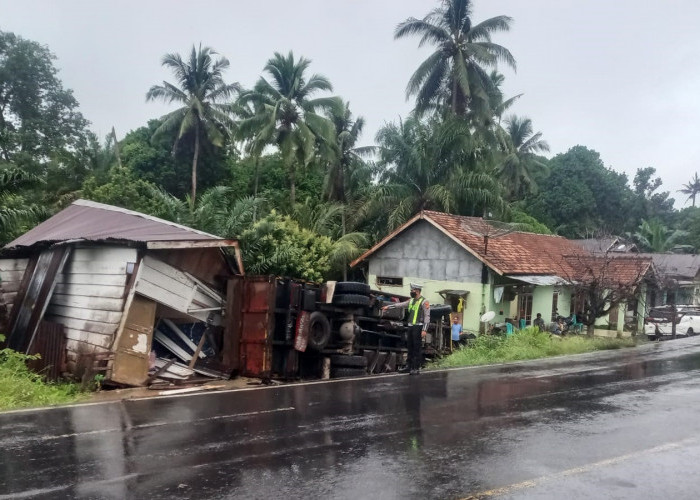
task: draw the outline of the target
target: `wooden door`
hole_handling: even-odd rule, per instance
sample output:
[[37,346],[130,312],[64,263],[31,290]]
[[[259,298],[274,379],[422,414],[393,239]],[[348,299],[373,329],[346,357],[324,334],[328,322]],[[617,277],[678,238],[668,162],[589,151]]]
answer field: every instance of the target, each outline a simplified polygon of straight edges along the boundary
[[118,336],[111,380],[115,382],[131,385],[143,385],[148,377],[149,359],[149,353],[151,349],[156,311],[156,302],[147,298],[134,294],[127,312],[122,332]]
[[519,319],[524,319],[526,325],[531,325],[533,294],[529,292],[525,293],[520,293],[518,303],[519,315]]

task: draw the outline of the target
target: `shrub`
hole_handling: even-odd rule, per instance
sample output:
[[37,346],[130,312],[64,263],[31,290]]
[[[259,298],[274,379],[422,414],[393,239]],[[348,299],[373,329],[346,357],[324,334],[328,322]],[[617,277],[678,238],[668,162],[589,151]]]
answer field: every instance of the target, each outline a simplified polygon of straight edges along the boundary
[[487,335],[482,335],[477,338],[470,347],[462,348],[450,355],[431,364],[430,368],[443,368],[476,365],[542,358],[561,355],[576,354],[599,350],[614,349],[635,346],[635,339],[591,338],[583,336],[557,337],[535,328],[527,328],[506,337]]
[[[0,410],[7,410],[15,408],[52,405],[73,402],[79,399],[81,395],[77,385],[70,383],[59,383],[47,382],[42,375],[31,371],[27,366],[27,361],[38,359],[39,355],[28,355],[20,353],[8,348],[0,349]],[[0,342],[4,341],[4,337],[0,334]]]

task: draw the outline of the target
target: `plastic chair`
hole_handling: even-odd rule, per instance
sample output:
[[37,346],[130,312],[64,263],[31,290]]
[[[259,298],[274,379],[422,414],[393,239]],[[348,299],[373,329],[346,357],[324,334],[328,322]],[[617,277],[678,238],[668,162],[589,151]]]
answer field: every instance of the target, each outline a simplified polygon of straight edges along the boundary
[[506,335],[512,335],[514,332],[513,326],[510,322],[506,322]]
[[574,331],[578,333],[582,333],[583,329],[583,323],[578,322],[578,321],[576,314],[572,315],[572,322],[571,327]]

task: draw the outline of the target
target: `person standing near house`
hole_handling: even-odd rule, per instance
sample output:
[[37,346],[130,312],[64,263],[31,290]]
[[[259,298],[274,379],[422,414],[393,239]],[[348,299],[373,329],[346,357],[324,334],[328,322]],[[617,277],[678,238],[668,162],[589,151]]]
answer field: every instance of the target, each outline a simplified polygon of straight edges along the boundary
[[429,303],[421,294],[423,285],[415,283],[410,283],[410,300],[383,306],[382,310],[401,308],[406,308],[408,316],[407,318],[408,326],[407,338],[408,356],[408,366],[407,370],[412,374],[419,374],[421,365],[422,338],[427,334],[427,330],[430,319],[430,312]]
[[453,323],[451,326],[451,330],[452,348],[455,349],[459,346],[458,345],[462,331],[462,325],[459,316],[455,314],[453,318]]
[[534,326],[538,327],[540,331],[544,332],[546,329],[545,321],[542,317],[541,313],[537,313],[536,318],[533,322],[533,326]]

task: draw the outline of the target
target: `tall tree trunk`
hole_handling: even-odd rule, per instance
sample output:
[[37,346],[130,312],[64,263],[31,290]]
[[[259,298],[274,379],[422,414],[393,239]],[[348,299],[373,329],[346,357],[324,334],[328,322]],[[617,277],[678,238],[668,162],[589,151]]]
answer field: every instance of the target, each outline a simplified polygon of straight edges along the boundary
[[456,115],[457,113],[457,92],[458,86],[456,74],[456,70],[453,69],[452,95],[452,106],[451,104],[453,114]]
[[[253,191],[254,198],[257,198],[259,181],[259,155],[255,153],[254,158],[254,193]],[[253,223],[255,223],[257,219],[257,206],[254,206],[253,217]]]
[[[337,194],[342,207],[341,216],[341,237],[344,237],[346,233],[346,207],[347,209],[345,191],[345,166],[341,160],[338,166],[339,169],[338,174]],[[347,260],[344,259],[343,264],[343,281],[347,281],[347,269],[348,265]]]
[[253,193],[254,197],[257,197],[259,184],[259,156],[256,154],[254,157],[254,186]]
[[290,184],[290,197],[291,207],[293,210],[295,203],[296,198],[295,185],[295,167],[293,163],[290,166],[289,174]]
[[[341,219],[341,237],[344,237],[346,233],[346,213],[345,215],[346,204],[344,203],[342,204]],[[347,281],[347,271],[348,265],[347,260],[344,259],[343,266],[343,281]]]
[[672,339],[677,339],[677,321],[678,323],[676,301],[675,299],[676,295],[675,289],[672,295],[673,299],[671,301],[671,324],[672,326],[671,331]]
[[200,122],[196,121],[195,126],[195,142],[193,159],[192,168],[192,175],[191,198],[191,205],[193,209],[196,201],[197,171],[197,167],[200,145],[200,138],[199,123]]

